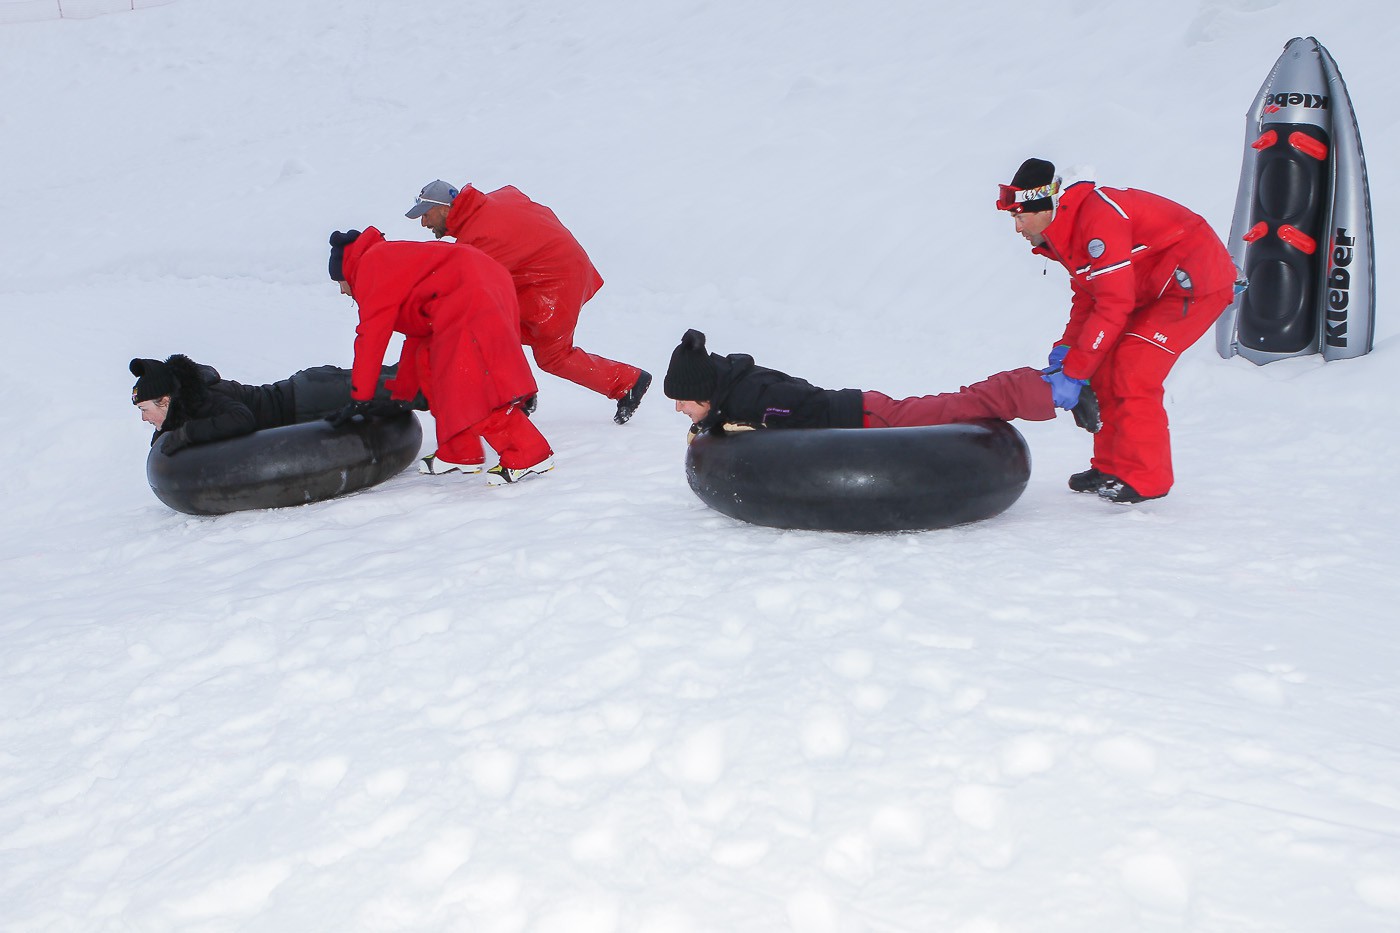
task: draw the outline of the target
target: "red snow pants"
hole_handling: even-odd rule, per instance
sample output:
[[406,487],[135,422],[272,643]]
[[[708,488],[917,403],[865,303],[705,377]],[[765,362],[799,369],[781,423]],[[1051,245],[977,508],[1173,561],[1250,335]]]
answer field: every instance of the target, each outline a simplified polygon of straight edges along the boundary
[[982,381],[953,392],[895,400],[879,392],[863,392],[864,426],[868,428],[950,424],[986,418],[1044,421],[1056,417],[1050,385],[1041,378],[1041,371],[1027,367],[995,374]]
[[484,462],[483,438],[499,454],[501,465],[511,469],[522,469],[536,465],[551,455],[552,451],[547,441],[519,407],[513,404],[493,411],[484,419],[446,439],[439,438],[436,457],[449,463],[466,464],[479,464]]
[[583,281],[571,278],[564,281],[555,281],[543,288],[525,288],[518,291],[521,310],[521,343],[531,347],[536,364],[543,371],[575,383],[612,399],[621,398],[637,381],[641,369],[586,352],[574,345],[574,336],[582,306],[591,295]]
[[1234,293],[1229,288],[1191,300],[1171,296],[1133,311],[1120,337],[1089,380],[1100,405],[1102,428],[1095,436],[1091,466],[1126,482],[1142,495],[1150,497],[1165,495],[1173,484],[1168,418],[1163,404],[1164,381],[1181,354],[1209,330],[1231,300]]

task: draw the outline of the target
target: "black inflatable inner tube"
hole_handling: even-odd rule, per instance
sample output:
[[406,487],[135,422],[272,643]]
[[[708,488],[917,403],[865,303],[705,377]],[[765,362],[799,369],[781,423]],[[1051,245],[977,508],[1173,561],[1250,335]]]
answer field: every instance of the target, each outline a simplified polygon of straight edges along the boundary
[[1020,432],[1004,421],[991,420],[965,424],[878,429],[766,429],[722,435],[708,434],[695,437],[686,455],[687,478],[693,491],[710,507],[733,518],[770,527],[814,530],[878,532],[936,529],[989,518],[1007,509],[1023,493],[1030,475],[1030,452]]
[[284,507],[324,500],[378,484],[400,472],[417,458],[422,444],[422,429],[415,414],[408,412],[397,417],[353,422],[337,430],[322,420],[268,429],[213,443],[189,446],[168,457],[162,450],[164,436],[152,447],[147,459],[147,479],[155,495],[170,508],[189,514],[210,515],[242,510]]

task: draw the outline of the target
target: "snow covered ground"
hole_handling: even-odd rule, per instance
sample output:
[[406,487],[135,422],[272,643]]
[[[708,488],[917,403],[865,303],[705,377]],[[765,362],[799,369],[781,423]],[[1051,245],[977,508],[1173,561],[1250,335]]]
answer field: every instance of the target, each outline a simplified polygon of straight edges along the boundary
[[[1159,5],[881,2],[190,0],[85,19],[19,21],[23,0],[0,0],[0,238],[7,476],[0,506],[0,929],[7,931],[479,931],[483,933],[1043,933],[1047,931],[1396,931],[1400,926],[1400,711],[1397,333],[1392,272],[1400,239],[1392,2],[1216,0]],[[183,352],[241,381],[272,381],[310,364],[349,362],[355,310],[324,276],[328,232],[373,223],[397,239],[425,236],[403,213],[426,180],[516,185],[554,208],[588,248],[608,283],[584,314],[580,345],[661,372],[684,328],[821,384],[925,394],[1041,359],[1063,324],[1068,289],[991,208],[996,187],[1030,154],[1177,198],[1229,229],[1247,106],[1287,39],[1315,34],[1335,55],[1352,90],[1372,175],[1381,302],[1375,352],[1354,362],[1220,360],[1208,335],[1168,381],[1179,482],[1168,499],[1116,508],[1063,488],[1090,448],[1069,419],[1022,425],[1035,466],[1024,497],[995,520],[935,533],[871,536],[786,532],[746,526],[707,510],[685,485],[683,420],[655,389],[629,426],[611,424],[612,404],[545,375],[537,420],[557,451],[557,471],[512,489],[404,474],[366,493],[302,508],[192,519],[156,502],[143,478],[149,432],[128,403],[127,359]]]

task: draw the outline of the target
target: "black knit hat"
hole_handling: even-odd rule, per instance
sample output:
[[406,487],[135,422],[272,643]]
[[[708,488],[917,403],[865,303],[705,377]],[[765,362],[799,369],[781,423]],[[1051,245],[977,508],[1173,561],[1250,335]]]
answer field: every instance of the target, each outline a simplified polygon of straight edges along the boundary
[[336,231],[331,234],[329,241],[331,248],[329,263],[329,274],[332,281],[337,282],[345,281],[343,269],[343,255],[344,247],[355,241],[360,236],[361,230],[351,230],[347,232]]
[[1023,162],[1009,185],[1000,186],[997,208],[1019,214],[1049,211],[1054,208],[1060,185],[1053,162],[1031,157]]
[[130,372],[138,378],[132,392],[132,404],[160,398],[172,394],[175,387],[175,380],[167,364],[157,359],[131,359],[129,366]]
[[664,394],[669,398],[680,401],[710,401],[717,387],[717,369],[705,346],[705,334],[689,328],[673,352],[664,381]]

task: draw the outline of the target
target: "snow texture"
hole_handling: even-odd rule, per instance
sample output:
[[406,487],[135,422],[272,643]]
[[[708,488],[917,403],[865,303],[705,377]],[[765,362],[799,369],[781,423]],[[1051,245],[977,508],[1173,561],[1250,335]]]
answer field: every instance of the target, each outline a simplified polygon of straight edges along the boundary
[[[1085,931],[1392,931],[1400,929],[1400,583],[1393,265],[1400,236],[1391,40],[1400,16],[1389,1],[1214,0],[1158,5],[881,2],[186,0],[76,19],[0,2],[1,316],[6,337],[0,610],[0,927],[7,931],[476,931],[480,933],[1081,933]],[[557,210],[608,280],[584,314],[579,345],[660,372],[684,329],[820,384],[923,395],[1043,359],[1066,318],[1066,275],[1030,255],[991,202],[1025,156],[1176,198],[1228,231],[1249,102],[1287,39],[1314,34],[1333,52],[1351,88],[1372,175],[1380,294],[1375,352],[1351,362],[1220,360],[1209,335],[1184,357],[1167,383],[1179,482],[1166,500],[1121,508],[1066,491],[1065,476],[1086,466],[1090,440],[1068,419],[1019,425],[1035,456],[1030,488],[1001,517],[921,535],[836,535],[748,527],[704,508],[683,478],[684,422],[655,387],[628,426],[611,423],[612,402],[545,375],[536,420],[557,451],[556,471],[510,488],[406,473],[362,494],[298,508],[200,519],[169,512],[144,482],[148,432],[128,403],[127,359],[182,352],[249,383],[350,359],[355,310],[325,277],[328,232],[374,223],[395,239],[428,236],[402,214],[427,180],[518,187]]]

